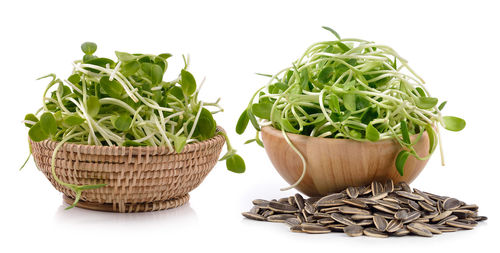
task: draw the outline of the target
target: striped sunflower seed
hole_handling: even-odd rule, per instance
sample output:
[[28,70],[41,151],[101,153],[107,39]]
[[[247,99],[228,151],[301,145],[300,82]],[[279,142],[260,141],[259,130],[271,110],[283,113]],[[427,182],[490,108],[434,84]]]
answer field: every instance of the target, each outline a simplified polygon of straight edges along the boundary
[[346,190],[347,195],[352,199],[354,199],[358,197],[359,193],[359,191],[357,187],[351,187],[353,186],[349,187]]
[[376,228],[380,231],[385,231],[387,227],[388,223],[387,220],[380,216],[376,215],[373,218],[373,222]]
[[349,236],[353,237],[360,236],[363,234],[363,227],[358,225],[350,225],[343,228],[344,233],[348,235]]
[[392,233],[398,231],[403,228],[403,224],[401,220],[397,220],[396,219],[392,220],[387,224],[386,231]]
[[418,225],[418,223],[411,223],[407,225],[407,229],[414,234],[421,236],[428,237],[432,237],[432,233],[429,230]]
[[395,191],[396,194],[400,196],[408,199],[420,201],[425,199],[421,196],[420,195],[405,191]]
[[266,219],[265,217],[259,214],[254,213],[250,212],[243,212],[242,215],[247,218],[250,219],[260,221],[265,221]]
[[363,233],[367,236],[379,238],[384,238],[388,237],[388,234],[378,230],[375,228],[369,227],[371,228],[365,228],[363,231]]
[[459,206],[460,208],[460,201],[454,198],[448,198],[443,201],[443,206],[444,210],[453,210],[458,208]]

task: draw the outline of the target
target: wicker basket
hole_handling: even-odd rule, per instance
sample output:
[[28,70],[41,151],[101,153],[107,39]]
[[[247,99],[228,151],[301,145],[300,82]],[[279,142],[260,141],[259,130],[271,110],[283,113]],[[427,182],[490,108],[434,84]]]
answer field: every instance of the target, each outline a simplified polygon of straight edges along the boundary
[[[224,137],[219,134],[212,138],[199,143],[188,144],[180,154],[170,150],[166,147],[134,147],[100,146],[65,143],[59,150],[56,157],[55,170],[58,177],[64,182],[79,185],[98,184],[103,183],[108,184],[101,188],[83,191],[77,207],[95,210],[117,212],[142,212],[159,210],[178,207],[189,200],[188,192],[197,187],[216,164],[225,141]],[[76,194],[71,190],[61,185],[54,180],[51,173],[51,157],[57,142],[46,140],[41,142],[31,142],[32,153],[37,166],[45,175],[57,190],[64,194],[64,201],[71,204],[74,200]],[[224,131],[220,126],[217,131]]]

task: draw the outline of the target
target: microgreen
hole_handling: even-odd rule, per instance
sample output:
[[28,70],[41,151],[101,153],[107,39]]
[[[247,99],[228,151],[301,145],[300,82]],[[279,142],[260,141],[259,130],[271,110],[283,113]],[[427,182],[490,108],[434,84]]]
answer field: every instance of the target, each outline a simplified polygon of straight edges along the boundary
[[[424,81],[408,65],[407,61],[390,47],[361,39],[342,39],[337,32],[330,28],[323,27],[335,36],[334,40],[319,42],[310,46],[301,57],[286,68],[273,75],[262,75],[270,78],[269,82],[254,94],[241,116],[236,127],[236,132],[241,135],[250,121],[259,135],[260,126],[271,126],[282,131],[284,137],[288,140],[286,133],[293,133],[317,137],[343,139],[351,139],[359,141],[374,141],[392,139],[399,143],[403,149],[397,156],[396,167],[400,174],[404,175],[404,166],[409,156],[419,159],[428,159],[435,149],[439,138],[439,124],[451,131],[461,131],[465,126],[465,120],[456,117],[440,115],[446,102],[442,102],[438,107],[438,98],[432,97],[424,85]],[[422,158],[415,152],[414,145],[418,142],[412,142],[410,137],[416,135],[418,141],[424,131],[428,132],[430,143],[429,154]],[[289,140],[289,144],[301,158],[305,168],[305,159]],[[287,189],[294,187],[299,183],[300,179]],[[255,138],[246,142],[249,143],[259,139]]]
[[[75,202],[72,207],[78,202],[82,191],[101,187],[105,184],[87,185],[75,185],[66,183],[60,180],[55,173],[55,156],[60,147],[67,142],[101,146],[165,146],[176,152],[181,152],[187,144],[199,142],[213,137],[217,134],[216,129],[217,124],[212,115],[222,110],[217,101],[208,103],[198,100],[199,86],[197,87],[195,78],[188,70],[189,61],[184,58],[185,65],[178,77],[170,81],[163,80],[168,65],[167,60],[173,55],[165,53],[159,55],[143,54],[133,54],[115,51],[117,61],[95,56],[97,45],[91,42],[86,42],[81,45],[83,58],[74,62],[73,72],[67,79],[62,80],[51,74],[41,78],[51,78],[43,96],[42,108],[37,111],[38,117],[34,114],[26,114],[23,123],[30,128],[28,133],[31,140],[37,142],[49,139],[59,142],[54,151],[52,162],[52,175],[57,182],[75,191]],[[227,154],[223,156],[228,170],[238,173],[245,172],[245,163],[232,147],[226,134],[220,133],[225,137],[227,145]],[[212,112],[208,108],[215,108]]]

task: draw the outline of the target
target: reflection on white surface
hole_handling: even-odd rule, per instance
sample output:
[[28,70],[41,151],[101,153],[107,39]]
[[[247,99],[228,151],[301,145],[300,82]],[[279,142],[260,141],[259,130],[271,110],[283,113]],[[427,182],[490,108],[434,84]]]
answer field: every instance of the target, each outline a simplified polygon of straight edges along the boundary
[[96,211],[76,207],[69,210],[64,209],[70,205],[63,202],[57,209],[54,216],[54,220],[58,223],[61,223],[75,225],[91,225],[95,224],[114,225],[128,225],[139,224],[149,226],[159,226],[163,225],[168,226],[174,226],[178,224],[188,224],[192,225],[198,223],[198,216],[194,209],[191,207],[189,202],[177,208],[151,212],[133,213],[119,213]]

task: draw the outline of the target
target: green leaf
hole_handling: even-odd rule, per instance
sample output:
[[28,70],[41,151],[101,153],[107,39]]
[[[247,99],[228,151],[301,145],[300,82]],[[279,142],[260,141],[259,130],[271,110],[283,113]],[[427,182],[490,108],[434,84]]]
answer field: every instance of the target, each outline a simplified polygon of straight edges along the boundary
[[438,108],[441,112],[447,103],[447,101],[445,101],[441,103],[438,107]]
[[49,112],[43,113],[40,118],[40,125],[42,129],[47,135],[52,136],[56,134],[57,132],[57,123],[52,113]]
[[228,170],[237,173],[241,173],[245,172],[246,168],[244,160],[238,155],[236,154],[232,155],[234,156],[229,157],[226,161],[226,166]]
[[90,61],[94,59],[96,59],[99,57],[92,55],[84,55],[83,57],[83,61],[84,63],[88,63]]
[[334,74],[334,69],[331,67],[329,66],[322,69],[318,76],[318,81],[323,84],[325,84],[329,82],[332,78]]
[[246,110],[246,111],[248,115],[248,117],[253,126],[256,130],[256,131],[260,131],[261,130],[260,126],[257,121],[257,118],[256,120],[254,113],[253,115],[251,108],[250,110]]
[[183,93],[187,96],[189,96],[193,94],[196,90],[196,83],[195,79],[191,73],[183,69],[182,71],[181,69],[181,85]]
[[86,42],[82,44],[81,45],[81,50],[87,55],[92,55],[97,49],[97,45],[95,43],[91,42]]
[[426,125],[425,128],[428,134],[429,140],[429,154],[432,154],[437,146],[437,141],[438,139],[436,134],[434,130],[431,125]]
[[137,59],[137,56],[135,56],[131,54],[125,52],[115,51],[115,54],[119,60],[125,63],[126,62],[128,62],[133,61]]
[[181,88],[182,87],[177,86],[173,86],[173,87],[169,89],[168,93],[172,95],[178,99],[182,101],[183,99],[184,101],[184,94]]
[[80,82],[81,78],[79,74],[75,74],[71,75],[69,78],[68,76],[68,81],[72,83],[73,84],[78,84]]
[[259,118],[264,119],[270,120],[270,116],[272,108],[273,105],[268,103],[256,103],[258,104],[253,104],[251,108],[252,109],[252,113]]
[[402,150],[404,151],[399,152],[396,158],[396,167],[398,172],[402,177],[404,174],[404,167],[408,158],[408,157],[410,153],[408,151]]
[[287,132],[299,134],[300,132],[299,130],[294,128],[292,124],[287,119],[283,118],[280,121],[282,128],[283,129]]
[[444,116],[443,115],[442,120],[443,118],[444,128],[451,131],[460,131],[465,128],[466,124],[465,120],[462,119],[457,117],[451,116]]
[[132,61],[127,63],[121,67],[120,72],[126,77],[130,76],[134,74],[140,69],[141,65],[139,62],[135,61]]
[[348,93],[343,96],[343,102],[346,109],[352,112],[355,111],[356,111],[356,95],[351,93]]
[[[27,114],[24,119],[24,120],[29,121],[35,122],[35,123],[39,121],[37,117],[33,114]],[[25,122],[25,126],[28,127],[32,127],[33,125],[26,123]]]
[[338,40],[341,40],[341,38],[339,34],[333,29],[329,27],[325,26],[322,26],[322,28],[326,30],[331,32]]
[[426,97],[426,95],[423,89],[419,87],[417,87],[416,90],[421,97]]
[[36,124],[31,127],[28,133],[30,139],[36,142],[42,141],[48,138],[49,136],[46,132],[42,130],[41,124],[42,123],[38,122]]
[[82,118],[76,115],[70,115],[64,119],[64,124],[70,127],[82,124],[85,120]]
[[163,60],[166,60],[172,56],[172,54],[168,53],[163,53],[157,56],[161,57]]
[[250,139],[246,141],[245,140],[244,144],[248,144],[256,141],[256,139]]
[[409,134],[407,122],[404,120],[402,120],[400,125],[401,131],[402,132],[403,142],[407,144],[411,144],[411,142]]
[[96,117],[98,114],[101,107],[101,105],[98,98],[95,96],[89,96],[87,99],[87,114],[91,117]]
[[145,62],[143,63],[141,63],[141,68],[150,78],[153,85],[155,85],[159,83],[163,80],[163,70],[159,65],[151,63]]
[[126,114],[124,113],[114,119],[113,124],[114,127],[119,131],[125,132],[126,131],[130,128],[132,121],[132,119],[129,114]]
[[380,134],[376,128],[370,123],[367,127],[366,130],[366,139],[368,139],[370,141],[375,142],[379,140],[380,138]]
[[87,64],[91,64],[99,66],[105,68],[108,63],[112,69],[116,64],[113,60],[106,58],[94,58],[92,59],[91,59],[86,62]]
[[109,76],[103,76],[100,80],[99,82],[101,86],[102,89],[110,96],[114,98],[120,99],[122,95],[124,92],[124,90],[121,84],[115,79],[111,81],[109,80]]
[[340,113],[340,108],[339,99],[335,94],[331,94],[328,100],[328,105],[329,107],[333,112]]
[[122,145],[126,147],[130,147],[133,146],[131,147],[142,146],[147,146],[147,144],[145,143],[141,143],[134,141],[130,140],[126,140]]
[[196,130],[201,136],[203,140],[211,138],[215,135],[216,129],[216,123],[211,113],[206,108],[202,108],[201,111],[196,128]]
[[438,103],[438,99],[437,98],[429,97],[418,97],[415,101],[417,107],[423,109],[429,109],[433,107]]
[[184,136],[175,136],[174,141],[174,147],[176,152],[179,153],[182,151],[186,144],[187,138]]
[[249,120],[248,115],[246,109],[240,116],[237,122],[236,127],[236,133],[240,135],[245,131],[247,126],[249,122]]
[[300,73],[301,83],[300,85],[303,90],[309,90],[309,81],[308,70],[307,68],[303,68]]
[[343,53],[349,51],[350,49],[348,46],[343,43],[339,41],[337,42],[336,43],[342,51]]

